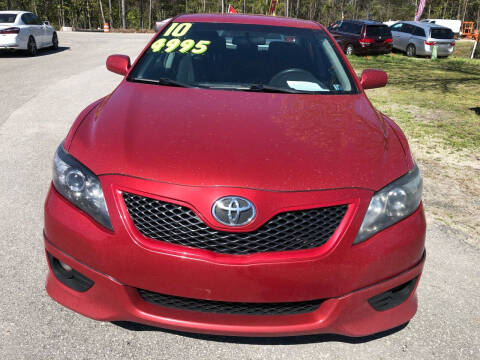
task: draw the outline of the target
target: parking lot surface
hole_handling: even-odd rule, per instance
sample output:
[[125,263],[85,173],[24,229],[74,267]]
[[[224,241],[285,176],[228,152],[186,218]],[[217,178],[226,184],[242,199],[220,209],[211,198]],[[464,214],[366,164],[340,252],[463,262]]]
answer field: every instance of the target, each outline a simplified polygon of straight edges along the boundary
[[107,71],[104,64],[107,56],[114,53],[125,53],[134,58],[152,35],[134,34],[60,33],[60,50],[41,52],[38,57],[30,58],[20,55],[0,54],[0,310],[0,359],[112,359],[116,358],[165,359],[270,359],[480,359],[480,282],[479,249],[466,243],[464,234],[445,225],[429,222],[427,236],[427,260],[418,291],[419,311],[407,326],[385,334],[357,339],[328,335],[286,338],[235,338],[179,333],[130,324],[117,324],[94,321],[77,314],[53,302],[43,289],[47,269],[42,240],[43,202],[50,182],[52,155],[77,115],[86,105],[112,91],[122,78]]

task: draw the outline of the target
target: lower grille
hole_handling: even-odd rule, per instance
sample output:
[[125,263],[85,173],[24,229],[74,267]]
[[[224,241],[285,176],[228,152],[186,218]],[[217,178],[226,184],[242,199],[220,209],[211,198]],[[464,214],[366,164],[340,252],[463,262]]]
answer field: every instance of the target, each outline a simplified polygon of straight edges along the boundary
[[274,252],[307,249],[318,247],[326,243],[334,233],[347,211],[348,205],[342,205],[281,213],[275,216],[255,231],[247,232],[232,232],[218,231],[209,227],[189,208],[175,204],[125,192],[123,196],[127,209],[137,229],[146,237],[179,245],[209,250],[217,253],[242,255],[266,252]]
[[309,313],[317,310],[324,300],[318,300],[298,302],[270,303],[225,302],[205,300],[181,297],[161,294],[141,289],[138,289],[139,295],[146,301],[150,303],[165,307],[178,309],[210,313],[232,314],[251,315],[287,315]]

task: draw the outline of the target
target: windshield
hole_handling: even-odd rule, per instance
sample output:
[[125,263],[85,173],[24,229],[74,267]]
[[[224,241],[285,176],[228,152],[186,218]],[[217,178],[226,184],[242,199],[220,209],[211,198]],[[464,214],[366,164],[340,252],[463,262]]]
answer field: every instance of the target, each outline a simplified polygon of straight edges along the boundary
[[379,25],[380,26],[374,25],[368,25],[366,28],[366,36],[369,37],[376,37],[378,36],[391,37],[391,34],[390,30],[387,26]]
[[431,31],[431,38],[438,39],[453,39],[454,37],[452,30],[444,28],[436,28],[438,29],[432,28]]
[[314,94],[323,93],[357,93],[356,89],[344,62],[325,33],[321,30],[245,24],[213,23],[172,23],[163,30],[142,57],[130,74],[128,80],[175,86],[190,86],[206,88],[249,91],[267,91]]
[[0,15],[0,23],[14,23],[16,18],[17,14],[9,13],[3,13],[1,14]]

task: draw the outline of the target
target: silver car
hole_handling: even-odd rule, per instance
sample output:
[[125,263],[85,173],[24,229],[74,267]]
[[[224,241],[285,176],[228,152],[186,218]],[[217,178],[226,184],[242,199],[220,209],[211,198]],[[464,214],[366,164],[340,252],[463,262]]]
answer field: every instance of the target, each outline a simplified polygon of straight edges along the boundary
[[393,39],[393,48],[403,51],[409,56],[431,56],[434,48],[437,47],[437,56],[443,57],[447,57],[453,53],[455,44],[454,35],[451,29],[438,25],[424,22],[406,21],[396,23],[390,27]]

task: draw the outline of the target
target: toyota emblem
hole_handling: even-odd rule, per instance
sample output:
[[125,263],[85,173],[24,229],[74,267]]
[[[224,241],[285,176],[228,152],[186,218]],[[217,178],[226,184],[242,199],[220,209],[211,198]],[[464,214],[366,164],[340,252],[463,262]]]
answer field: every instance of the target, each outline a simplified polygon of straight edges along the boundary
[[230,196],[219,198],[212,206],[212,214],[215,219],[222,224],[229,226],[242,226],[251,222],[254,218],[256,214],[256,209],[252,202],[242,197]]

